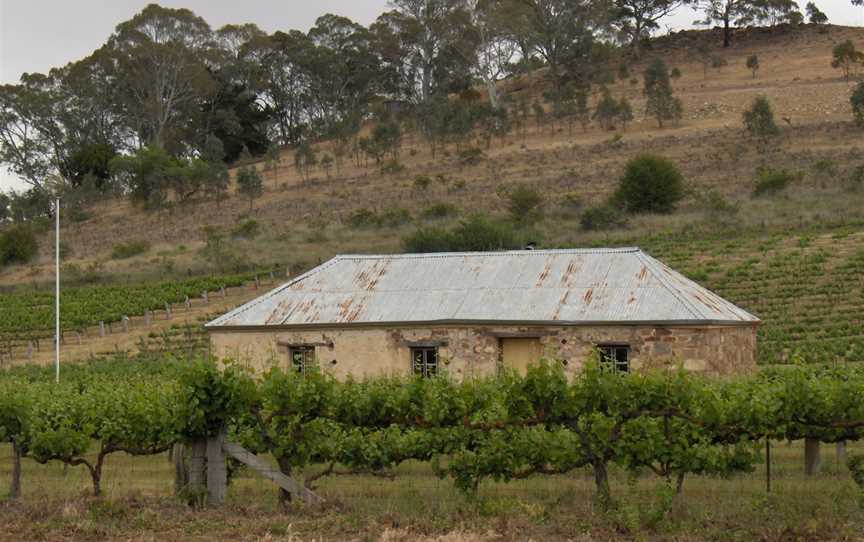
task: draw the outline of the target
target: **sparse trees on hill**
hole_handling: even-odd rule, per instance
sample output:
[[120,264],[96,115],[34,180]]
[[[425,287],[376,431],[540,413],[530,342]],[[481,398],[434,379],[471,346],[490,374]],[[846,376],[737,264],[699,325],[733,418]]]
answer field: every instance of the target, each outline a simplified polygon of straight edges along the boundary
[[643,93],[646,98],[646,115],[657,119],[659,127],[663,129],[664,121],[670,121],[678,122],[682,116],[683,108],[680,99],[674,97],[667,66],[662,59],[656,59],[646,69],[644,75],[644,84]]
[[717,23],[722,24],[724,31],[724,47],[730,47],[732,42],[733,25],[739,25],[745,22],[752,16],[755,0],[691,0],[692,6],[703,12],[704,18],[698,23],[706,25],[711,25]]
[[841,69],[845,80],[848,81],[853,74],[856,73],[858,65],[864,62],[864,52],[857,50],[854,43],[849,39],[835,46],[833,50],[832,67],[836,69]]
[[753,79],[757,78],[757,73],[760,67],[759,59],[757,55],[749,55],[746,62],[746,67],[751,70]]
[[238,193],[249,199],[249,211],[252,211],[254,200],[263,194],[263,183],[260,175],[254,166],[245,166],[238,169],[236,180]]
[[826,14],[819,9],[814,2],[808,2],[806,5],[806,11],[809,22],[813,24],[824,24],[828,22],[828,18]]
[[649,37],[651,32],[659,27],[658,20],[672,13],[683,4],[686,0],[614,0],[614,23],[618,31],[628,39],[636,57],[641,56],[641,42]]
[[767,98],[763,96],[759,96],[754,101],[751,107],[743,112],[743,121],[745,128],[752,136],[764,139],[778,134],[779,130],[775,122],[772,108]]
[[311,169],[318,163],[317,156],[314,148],[307,141],[303,141],[296,149],[294,155],[294,164],[296,171],[300,174],[303,179],[308,181],[309,179]]

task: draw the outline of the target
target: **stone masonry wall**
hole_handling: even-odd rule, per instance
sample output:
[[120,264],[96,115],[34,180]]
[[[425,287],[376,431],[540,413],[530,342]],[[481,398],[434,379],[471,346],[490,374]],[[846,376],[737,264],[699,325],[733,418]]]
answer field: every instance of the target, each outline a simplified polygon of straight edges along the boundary
[[320,368],[338,378],[372,376],[386,374],[407,374],[411,369],[410,346],[438,346],[441,367],[458,378],[496,374],[499,363],[499,339],[503,337],[538,338],[543,348],[545,357],[559,361],[568,373],[578,371],[594,346],[603,343],[626,344],[630,346],[630,367],[635,370],[663,365],[671,361],[682,363],[687,370],[721,375],[752,372],[755,368],[756,326],[571,326],[541,327],[509,326],[437,326],[396,328],[374,327],[297,331],[211,331],[212,353],[221,358],[231,358],[257,370],[264,370],[275,365],[288,369],[288,345],[314,345]]

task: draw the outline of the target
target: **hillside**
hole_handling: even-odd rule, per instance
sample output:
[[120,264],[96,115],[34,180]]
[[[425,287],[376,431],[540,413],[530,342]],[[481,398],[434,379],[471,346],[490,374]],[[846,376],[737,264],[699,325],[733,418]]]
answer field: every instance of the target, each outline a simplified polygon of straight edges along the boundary
[[[699,43],[719,44],[719,32],[689,31],[656,39],[642,61],[628,66],[635,83],[626,77],[610,87],[615,98],[628,97],[637,117],[625,130],[607,131],[594,124],[586,128],[528,122],[526,135],[512,133],[486,147],[483,141],[473,143],[483,154],[479,160],[462,160],[452,146],[433,157],[428,144],[419,134],[407,132],[402,142],[399,173],[381,174],[373,164],[358,166],[349,158],[328,174],[319,167],[304,181],[295,169],[292,151],[285,150],[277,170],[257,164],[265,179],[265,192],[249,213],[249,201],[235,195],[218,206],[206,200],[151,214],[118,200],[94,205],[87,220],[64,224],[63,242],[71,254],[66,263],[93,270],[98,280],[133,282],[214,272],[214,268],[200,256],[206,225],[224,233],[229,272],[232,262],[300,271],[340,252],[401,252],[401,237],[423,223],[422,212],[433,204],[446,203],[458,208],[458,215],[439,221],[442,225],[477,210],[504,215],[506,202],[496,194],[501,188],[524,182],[544,195],[545,219],[536,227],[542,246],[639,244],[674,267],[679,268],[765,319],[762,341],[780,341],[782,355],[762,359],[786,359],[792,343],[823,352],[829,340],[841,359],[864,359],[860,331],[864,317],[861,248],[864,243],[864,190],[850,190],[847,180],[854,168],[864,164],[864,133],[852,124],[848,99],[851,87],[830,64],[832,46],[848,38],[864,49],[864,28],[816,26],[742,30],[730,50],[713,49],[728,65],[705,70],[693,53]],[[642,151],[663,154],[679,164],[689,191],[678,212],[669,216],[634,215],[623,229],[594,232],[581,230],[578,219],[585,207],[599,203],[611,193],[626,161]],[[641,75],[647,61],[658,55],[683,73],[674,89],[683,102],[684,117],[680,125],[660,129],[642,114]],[[769,97],[782,133],[767,143],[753,141],[741,129],[741,113],[759,94]],[[51,233],[42,238],[42,255],[34,264],[1,270],[0,285],[11,286],[52,280]],[[765,199],[751,197],[757,167],[785,168],[797,174],[795,184],[782,193]],[[349,220],[359,209],[379,213],[403,209],[409,223],[384,227],[362,226]],[[534,99],[543,92],[542,73],[501,83],[504,95]],[[147,240],[152,248],[142,255],[122,260],[110,259],[115,244]],[[229,234],[247,217],[256,220],[261,233],[253,239],[235,239]],[[755,53],[762,65],[755,79],[744,63]],[[419,175],[433,180],[426,189],[414,182]],[[319,152],[331,152],[329,142],[318,145]]]

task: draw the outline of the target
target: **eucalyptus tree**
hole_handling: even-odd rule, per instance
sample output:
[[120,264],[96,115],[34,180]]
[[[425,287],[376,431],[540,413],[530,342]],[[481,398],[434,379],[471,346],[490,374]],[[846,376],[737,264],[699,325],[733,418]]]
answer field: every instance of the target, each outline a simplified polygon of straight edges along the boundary
[[748,22],[753,15],[753,11],[759,0],[690,0],[691,5],[702,12],[705,18],[697,22],[704,25],[722,24],[724,31],[724,48],[732,45],[733,25],[739,25]]
[[65,132],[60,122],[60,102],[55,79],[41,74],[23,74],[18,85],[0,85],[0,162],[32,188],[38,191],[48,191],[51,180],[58,177],[64,154]]
[[[379,23],[395,30],[405,55],[401,68],[405,71],[420,100],[424,102],[430,99],[437,86],[441,86],[440,81],[436,81],[436,67],[439,67],[437,74],[439,78],[445,75],[440,68],[451,63],[455,60],[454,50],[465,39],[470,19],[464,0],[393,0],[391,4],[395,9],[379,17]],[[450,69],[465,67],[449,65]]]
[[597,60],[594,56],[598,41],[598,34],[608,29],[612,13],[610,1],[605,0],[509,0],[517,10],[517,14],[509,18],[514,32],[520,34],[524,54],[539,56],[548,66],[553,85],[553,96],[560,95],[564,84],[572,80],[585,84],[591,81],[577,81],[585,78],[584,74],[591,72],[590,66]]
[[116,89],[117,107],[127,118],[127,122],[136,132],[142,144],[161,146],[176,152],[182,150],[185,129],[199,119],[201,101],[213,96],[219,86],[209,70],[217,60],[213,32],[205,21],[187,9],[172,9],[150,4],[132,18],[118,25],[104,47],[104,54],[110,56],[113,72],[112,82]]
[[508,18],[513,15],[512,5],[504,0],[467,0],[466,4],[470,18],[469,31],[472,39],[464,42],[470,49],[466,51],[466,56],[473,62],[473,72],[483,82],[488,94],[488,99],[493,110],[497,110],[500,106],[496,83],[507,74],[519,50],[518,42],[506,22]]
[[649,37],[651,32],[659,28],[659,20],[671,14],[684,4],[687,0],[614,0],[614,25],[620,34],[630,42],[635,56],[639,57],[641,53],[641,45],[643,40]]

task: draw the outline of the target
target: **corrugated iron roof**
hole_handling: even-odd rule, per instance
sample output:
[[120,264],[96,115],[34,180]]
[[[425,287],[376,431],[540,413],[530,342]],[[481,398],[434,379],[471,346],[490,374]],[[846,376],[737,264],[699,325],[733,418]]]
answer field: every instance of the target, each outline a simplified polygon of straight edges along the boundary
[[517,322],[570,324],[655,322],[676,323],[757,323],[757,318],[671,269],[638,248],[616,248],[386,255],[346,255],[338,256],[260,297],[210,322],[207,327],[232,327],[375,324],[389,323],[482,322]]

